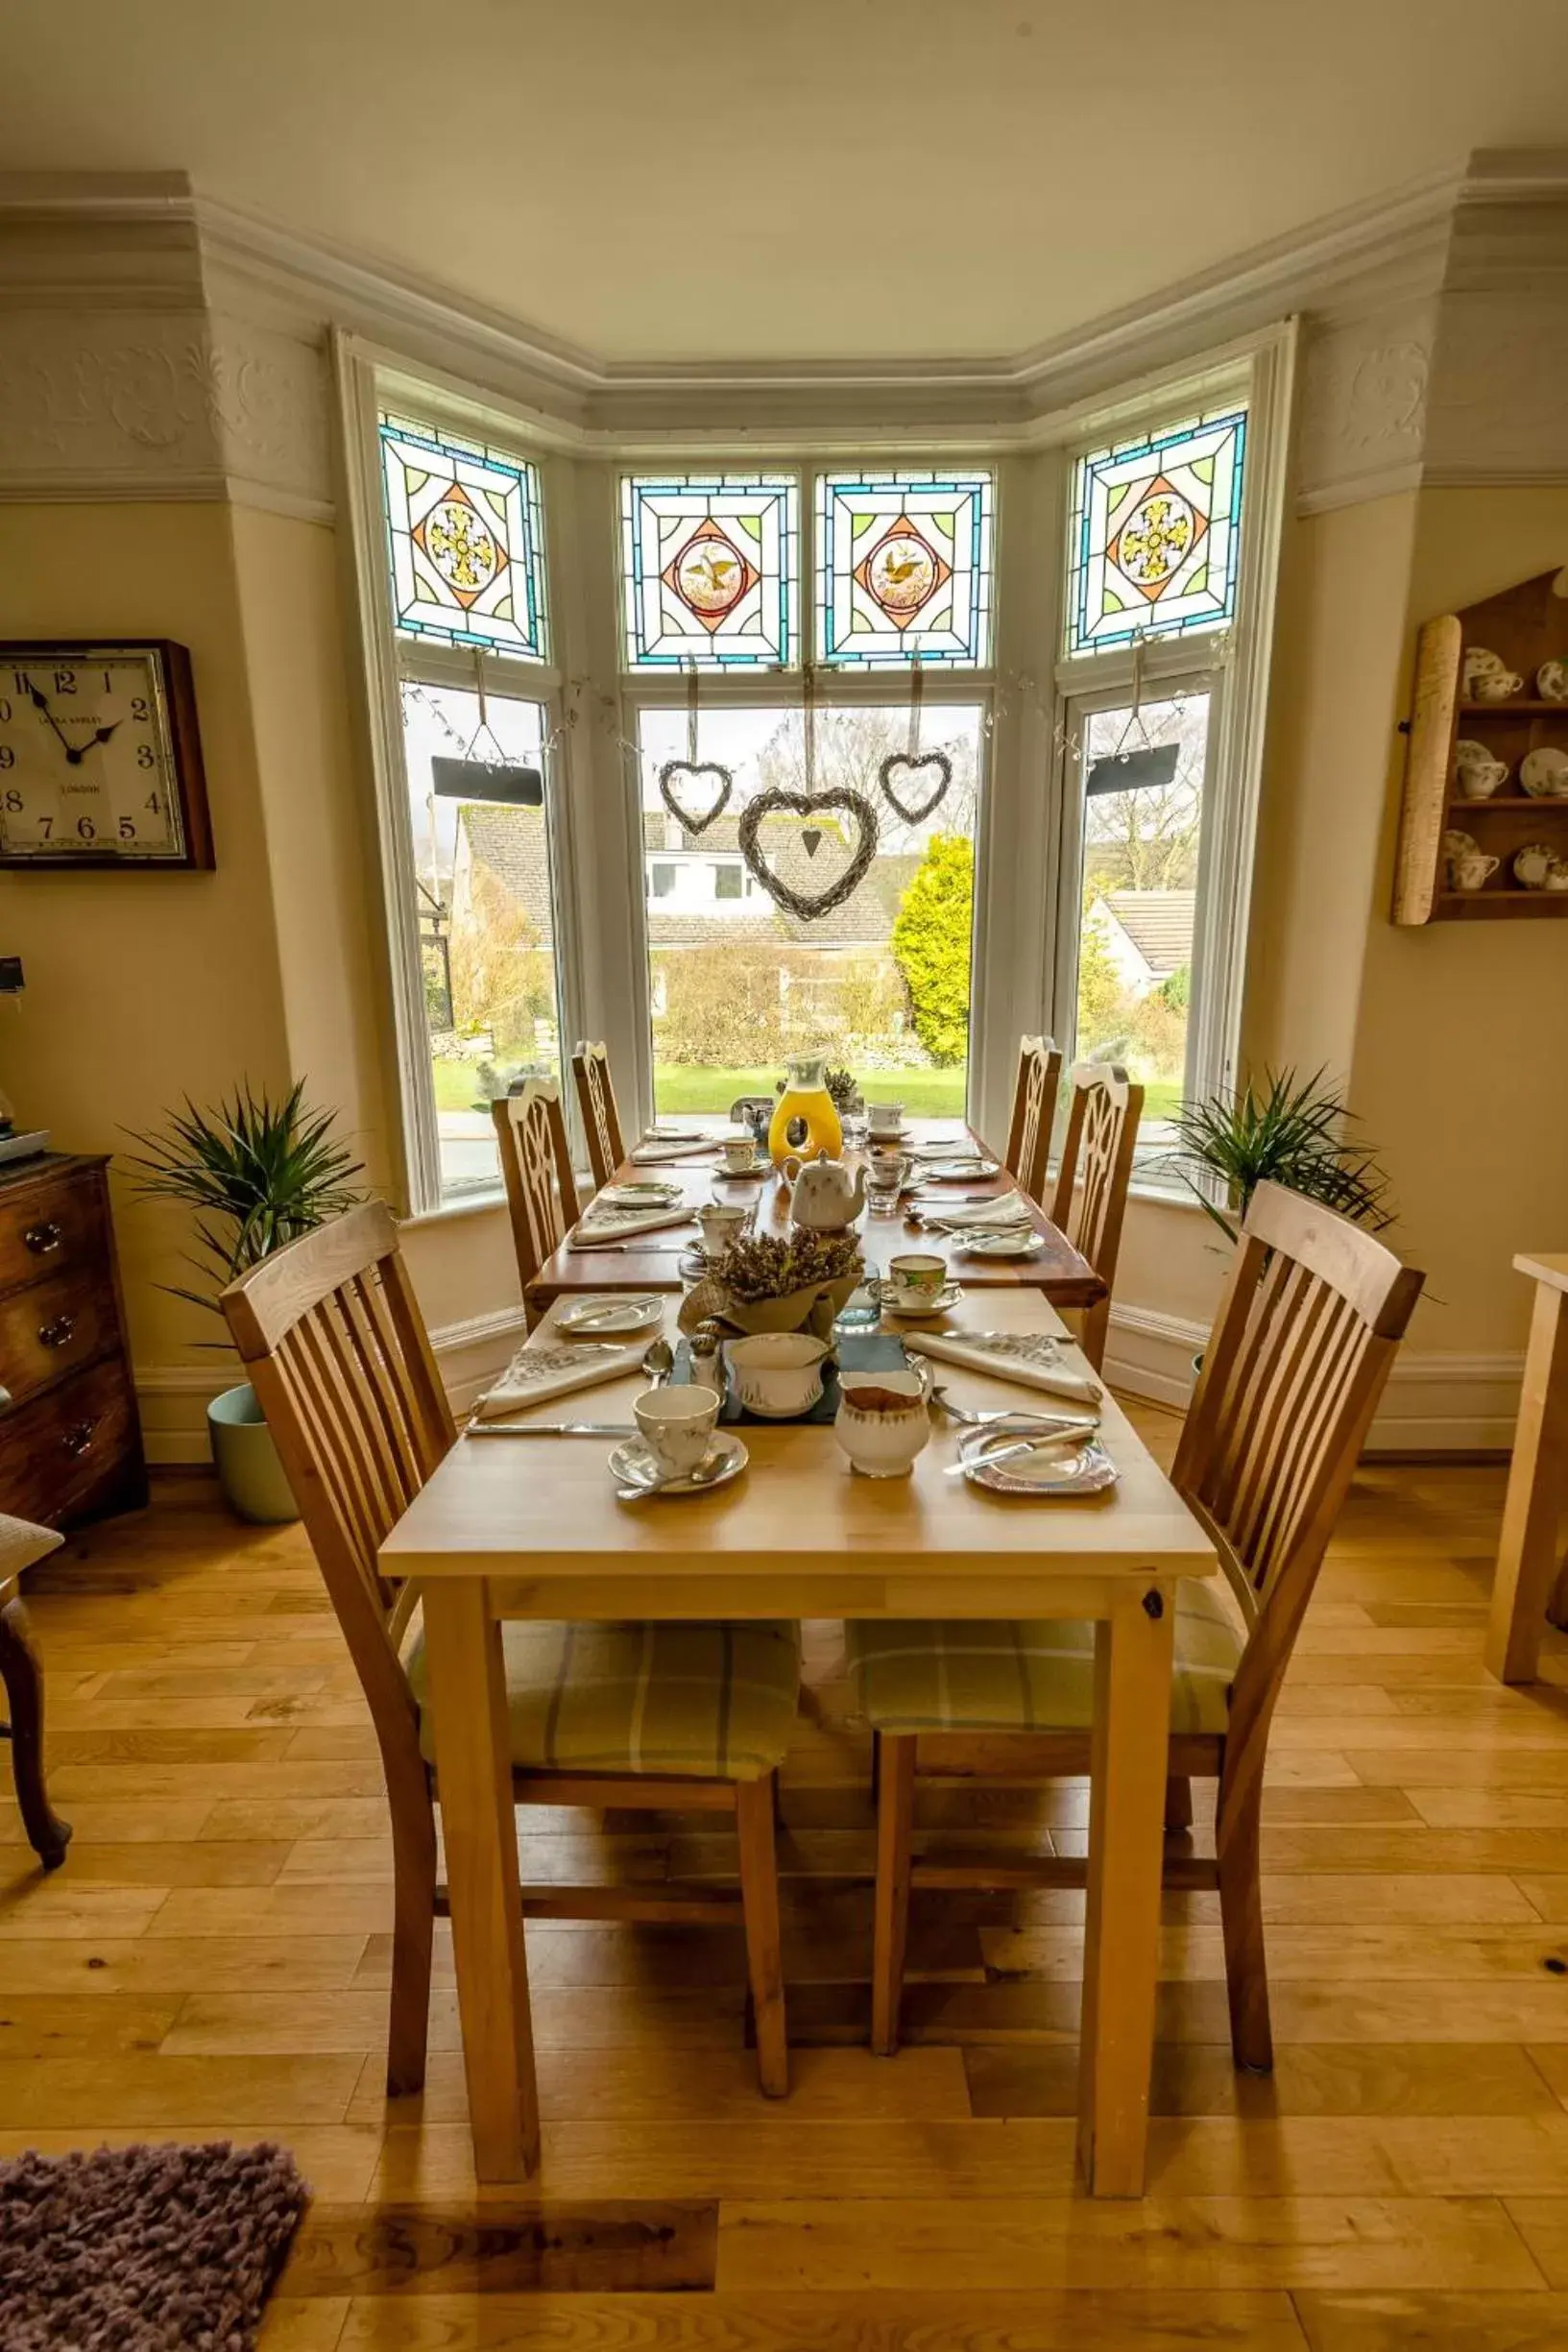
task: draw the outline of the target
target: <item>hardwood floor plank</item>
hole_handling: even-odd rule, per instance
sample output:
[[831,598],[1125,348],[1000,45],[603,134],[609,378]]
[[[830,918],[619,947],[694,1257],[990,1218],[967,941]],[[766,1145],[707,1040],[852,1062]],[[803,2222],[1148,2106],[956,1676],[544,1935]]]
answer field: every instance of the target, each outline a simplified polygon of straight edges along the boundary
[[1418,2291],[1362,2295],[1314,2291],[1297,2294],[1295,2301],[1311,2352],[1558,2352],[1568,2341],[1568,2296],[1554,2294],[1426,2293]]
[[[1162,2044],[1156,2046],[1151,2112],[1159,2116],[1234,2116],[1261,2119],[1296,2116],[1548,2117],[1560,2100],[1524,2050],[1508,2044],[1374,2044],[1278,2045],[1273,2074],[1261,2078],[1235,2070],[1227,2042],[1183,2047]],[[1050,2049],[969,2047],[962,2054],[976,2116],[1058,2116],[1072,2111],[1076,2049],[1066,2043]]]
[[485,2297],[532,2290],[599,2293],[710,2290],[713,2283],[717,2232],[716,2204],[614,2200],[584,2208],[550,2195],[519,2200],[515,2196],[465,2203],[314,2205],[306,2214],[292,2246],[278,2292],[288,2297],[404,2297],[436,2293]]
[[898,2289],[986,2287],[1004,2274],[1012,2286],[1217,2290],[1315,2286],[1532,2289],[1542,2276],[1502,2203],[1490,2198],[1208,2197],[1098,2202],[1017,2196],[997,2200],[727,2203],[720,2210],[717,2282],[722,2291],[830,2291],[871,2285]]
[[9,2002],[13,1995],[58,1991],[79,1994],[205,1993],[264,1987],[300,1992],[349,1985],[356,1977],[367,1938],[353,1935],[266,1939],[206,1937],[184,1940],[158,1938],[7,1942],[0,1963],[0,1998]]
[[[8,1968],[4,1990],[0,1992],[0,2069],[39,2058],[86,2056],[98,2053],[110,2060],[119,2053],[158,2049],[179,2011],[179,1998],[160,2001],[123,1994],[79,1997],[73,1993],[19,1994],[12,1989]],[[12,2076],[0,2073],[0,2122],[6,2118],[10,2106],[6,2086]]]
[[[1568,1969],[1568,1932],[1541,1923],[1496,1928],[1272,1926],[1266,1942],[1270,1982],[1455,1982],[1557,1973],[1555,1962]],[[987,1970],[1000,1977],[1080,1978],[1083,1934],[1072,1926],[1024,1929],[981,1928],[977,1936]],[[1164,1977],[1221,1979],[1224,1973],[1222,1937],[1218,1924],[1172,1924],[1163,1929],[1160,1967]]]
[[362,2061],[351,2055],[228,2058],[219,2056],[129,2055],[115,2058],[104,2053],[90,2059],[42,2058],[7,2070],[3,2116],[6,2129],[38,2128],[98,2133],[109,2127],[168,2127],[235,2131],[345,2122]]
[[[303,2124],[297,2122],[258,2119],[232,2125],[233,2136],[248,2142],[272,2141],[286,2144],[314,2196],[340,2201],[360,2203],[371,2194],[383,2139],[379,2131],[353,2126]],[[95,2124],[84,2126],[0,2128],[0,2159],[33,2150],[45,2155],[64,2154],[85,2146],[122,2147],[189,2140],[193,2131],[207,2132],[224,2127],[199,2123],[182,2127]]]
[[[1550,2286],[1556,2290],[1568,2289],[1568,2195],[1540,2195],[1519,2194],[1508,2198],[1508,2212]],[[1547,2177],[1562,2178],[1560,2172]]]
[[[200,1887],[252,1888],[268,1885],[278,1879],[290,1850],[286,1844],[209,1844],[193,1839],[181,1843],[97,1843],[80,1833],[70,1852],[69,1863],[72,1887]],[[33,1857],[23,1847],[0,1846],[0,1890],[34,1873]]]

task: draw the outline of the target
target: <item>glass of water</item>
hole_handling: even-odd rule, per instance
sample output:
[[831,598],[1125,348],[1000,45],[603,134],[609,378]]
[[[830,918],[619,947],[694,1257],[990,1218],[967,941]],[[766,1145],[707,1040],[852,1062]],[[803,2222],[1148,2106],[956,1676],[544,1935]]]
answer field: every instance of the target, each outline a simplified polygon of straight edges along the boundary
[[912,1171],[913,1163],[910,1154],[899,1152],[878,1152],[871,1157],[866,1169],[866,1185],[868,1204],[873,1215],[889,1216],[897,1213],[903,1189]]

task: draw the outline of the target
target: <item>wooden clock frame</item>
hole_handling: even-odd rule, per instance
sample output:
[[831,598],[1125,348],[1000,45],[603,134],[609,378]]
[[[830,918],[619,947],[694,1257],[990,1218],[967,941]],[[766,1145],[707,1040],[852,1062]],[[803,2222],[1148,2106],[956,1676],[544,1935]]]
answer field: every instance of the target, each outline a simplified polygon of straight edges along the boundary
[[215,857],[190,655],[184,644],[162,639],[110,634],[88,640],[0,640],[0,667],[13,662],[26,667],[52,657],[80,663],[96,651],[110,650],[156,654],[161,662],[173,774],[185,847],[181,857],[132,859],[94,850],[47,855],[9,852],[0,845],[0,871],[68,870],[171,872],[215,870]]

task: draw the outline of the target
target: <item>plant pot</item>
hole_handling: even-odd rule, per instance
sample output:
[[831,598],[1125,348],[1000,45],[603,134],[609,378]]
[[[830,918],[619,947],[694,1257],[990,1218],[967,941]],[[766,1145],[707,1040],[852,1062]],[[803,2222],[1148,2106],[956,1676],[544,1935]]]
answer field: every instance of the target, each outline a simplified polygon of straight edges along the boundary
[[247,1382],[222,1393],[207,1406],[207,1424],[214,1462],[224,1497],[241,1519],[259,1524],[281,1524],[298,1520],[300,1512],[253,1388]]
[[678,1319],[680,1328],[688,1335],[703,1320],[716,1320],[744,1334],[783,1333],[806,1330],[823,1340],[830,1339],[835,1319],[863,1277],[863,1269],[827,1283],[810,1284],[781,1297],[746,1302],[735,1299],[722,1282],[712,1278],[696,1284],[683,1304]]

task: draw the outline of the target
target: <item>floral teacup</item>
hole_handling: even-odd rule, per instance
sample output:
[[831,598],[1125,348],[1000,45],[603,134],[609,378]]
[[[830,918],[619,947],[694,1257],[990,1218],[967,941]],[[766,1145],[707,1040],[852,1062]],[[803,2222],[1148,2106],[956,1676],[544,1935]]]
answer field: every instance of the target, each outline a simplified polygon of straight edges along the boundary
[[1478,851],[1463,854],[1454,861],[1451,867],[1453,886],[1461,891],[1479,891],[1500,865],[1500,858]]
[[1498,654],[1486,648],[1478,646],[1464,648],[1461,668],[1461,691],[1465,698],[1483,702],[1500,702],[1520,691],[1524,682],[1520,675],[1508,669]]

